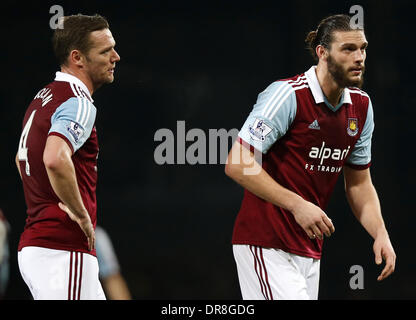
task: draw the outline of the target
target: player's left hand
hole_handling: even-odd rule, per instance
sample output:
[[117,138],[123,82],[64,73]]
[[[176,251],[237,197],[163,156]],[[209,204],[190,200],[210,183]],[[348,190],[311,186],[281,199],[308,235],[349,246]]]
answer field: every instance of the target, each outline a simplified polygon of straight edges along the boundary
[[83,217],[79,217],[79,215],[75,215],[66,205],[59,201],[58,205],[60,209],[67,213],[70,219],[77,223],[87,238],[88,242],[88,247],[89,251],[91,251],[95,249],[95,231],[88,213],[86,213]]
[[375,256],[375,261],[377,265],[380,265],[384,259],[386,263],[384,268],[381,273],[376,280],[380,281],[388,277],[394,272],[395,268],[396,255],[391,243],[389,237],[387,233],[383,234],[377,237],[376,238],[373,245],[373,249]]

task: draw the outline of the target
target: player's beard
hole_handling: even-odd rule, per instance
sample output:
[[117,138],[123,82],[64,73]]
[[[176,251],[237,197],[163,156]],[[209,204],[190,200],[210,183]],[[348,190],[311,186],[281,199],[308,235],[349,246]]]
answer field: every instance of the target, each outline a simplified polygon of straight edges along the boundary
[[328,71],[331,75],[336,83],[337,83],[339,87],[343,88],[348,87],[355,87],[362,88],[363,83],[364,81],[364,77],[365,67],[363,66],[362,65],[361,76],[358,80],[353,80],[349,79],[348,74],[350,70],[345,70],[342,65],[336,62],[330,54],[327,59],[327,63]]

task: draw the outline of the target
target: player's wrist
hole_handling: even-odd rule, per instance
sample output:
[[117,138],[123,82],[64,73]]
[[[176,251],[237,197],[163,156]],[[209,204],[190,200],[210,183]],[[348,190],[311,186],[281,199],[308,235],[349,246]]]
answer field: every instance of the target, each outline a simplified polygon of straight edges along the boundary
[[85,213],[83,213],[83,215],[79,217],[80,224],[81,223],[85,225],[91,224],[92,223],[90,217],[87,212]]
[[374,239],[381,238],[381,237],[384,238],[389,238],[388,232],[384,225],[383,225],[377,229],[375,233]]
[[72,212],[76,219],[79,224],[86,225],[92,222],[91,221],[91,220],[87,210],[84,208],[79,210],[73,211]]
[[293,194],[288,197],[287,198],[286,205],[286,209],[290,211],[293,215],[294,215],[303,210],[299,210],[299,208],[303,207],[305,204],[306,200],[305,200],[301,197],[298,195],[293,193]]

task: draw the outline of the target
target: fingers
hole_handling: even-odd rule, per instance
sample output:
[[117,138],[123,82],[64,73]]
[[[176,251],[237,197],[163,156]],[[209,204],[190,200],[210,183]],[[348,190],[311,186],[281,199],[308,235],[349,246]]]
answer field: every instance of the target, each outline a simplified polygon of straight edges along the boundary
[[386,264],[385,268],[383,270],[379,276],[378,276],[377,280],[380,281],[381,281],[389,276],[394,272],[394,268],[393,265],[389,264]]
[[89,217],[86,219],[81,219],[74,215],[69,209],[66,205],[59,201],[58,205],[60,209],[67,213],[70,218],[79,225],[82,230],[87,238],[88,244],[88,250],[91,251],[95,249],[95,234],[93,226]]
[[324,214],[322,219],[326,226],[329,230],[330,234],[329,235],[335,232],[335,228],[333,224],[331,219],[325,214]]
[[91,251],[95,249],[95,232],[93,231],[91,235],[88,238],[88,245],[89,251]]
[[72,213],[66,205],[59,201],[58,205],[60,209],[67,213],[70,218],[76,222],[77,222],[87,238],[88,244],[88,250],[91,251],[95,249],[95,232],[92,224],[89,218],[87,220],[83,219],[83,220],[80,219]]
[[381,273],[376,280],[380,281],[388,277],[393,273],[395,269],[396,255],[388,237],[388,235],[383,235],[375,240],[373,247],[374,252],[375,256],[375,264],[380,265],[384,259],[386,263]]
[[313,225],[311,225],[307,233],[310,238],[313,239],[317,238],[321,240],[323,239],[323,234],[324,234],[328,237],[332,236],[331,235],[335,230],[331,220],[325,215],[323,215],[321,221],[319,221]]
[[321,240],[322,240],[323,236],[321,231],[319,227],[315,224],[316,225],[312,225],[310,229],[311,229],[312,237],[309,237],[313,239],[315,238],[315,237]]
[[386,264],[384,268],[381,273],[377,279],[379,281],[381,281],[389,276],[394,272],[395,268],[395,259],[394,255],[389,255],[386,260]]
[[84,232],[84,233],[87,238],[88,243],[88,247],[89,251],[90,251],[94,250],[95,246],[95,232],[92,223],[89,221],[82,225],[81,227]]
[[91,250],[94,250],[95,248],[95,231],[93,231],[92,243]]
[[322,233],[326,235],[328,237],[329,237],[331,236],[331,232],[327,225],[322,221],[321,221],[317,223],[317,225]]
[[91,223],[89,223],[89,224],[85,226],[83,230],[87,238],[88,244],[88,250],[90,251],[94,250],[95,246],[95,232]]

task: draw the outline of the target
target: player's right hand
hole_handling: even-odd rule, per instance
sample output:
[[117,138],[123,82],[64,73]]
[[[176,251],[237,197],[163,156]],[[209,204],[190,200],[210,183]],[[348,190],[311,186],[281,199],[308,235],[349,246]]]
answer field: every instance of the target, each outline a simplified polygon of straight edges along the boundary
[[88,247],[89,251],[92,251],[95,247],[95,232],[90,218],[88,214],[81,218],[74,214],[66,205],[59,201],[58,205],[60,209],[67,213],[70,218],[78,224],[86,236],[88,241]]
[[335,230],[335,229],[331,219],[327,216],[323,210],[314,204],[306,200],[302,200],[293,208],[292,213],[294,216],[296,221],[303,229],[311,239],[317,238],[322,240],[324,233],[328,238]]

